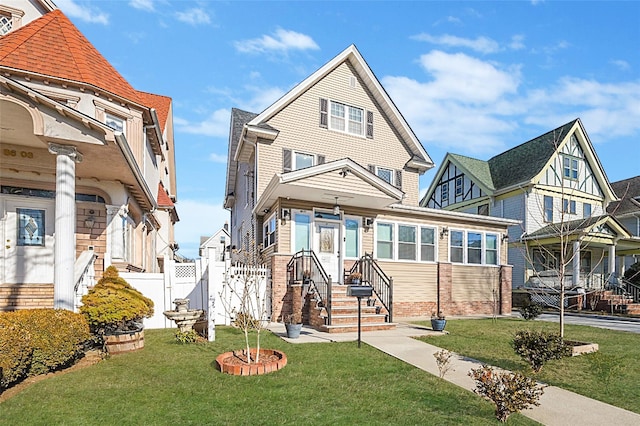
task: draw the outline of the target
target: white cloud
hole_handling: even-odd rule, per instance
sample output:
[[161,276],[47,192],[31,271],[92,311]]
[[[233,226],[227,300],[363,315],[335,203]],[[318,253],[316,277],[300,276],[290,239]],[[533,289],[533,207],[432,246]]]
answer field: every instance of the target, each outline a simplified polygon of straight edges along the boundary
[[95,8],[84,5],[80,5],[73,0],[56,0],[57,6],[68,16],[77,18],[86,22],[95,23],[99,23],[105,25],[109,24],[109,15]]
[[153,0],[131,0],[129,3],[130,6],[137,9],[142,10],[150,11],[154,11],[154,4]]
[[186,119],[178,117],[174,118],[174,124],[180,132],[216,137],[227,137],[229,131],[230,111],[226,109],[218,109],[209,115],[206,119],[199,122],[191,122]]
[[612,60],[611,63],[621,70],[623,71],[627,71],[631,68],[629,63],[627,61],[623,60]]
[[496,41],[486,37],[478,37],[474,39],[464,38],[446,34],[439,36],[434,36],[426,33],[423,33],[410,37],[415,40],[428,42],[437,45],[441,45],[451,47],[465,47],[481,53],[494,53],[500,50],[499,44]]
[[285,91],[277,87],[273,87],[245,86],[245,89],[252,95],[249,99],[244,101],[240,100],[236,102],[239,108],[255,113],[259,113],[278,100],[281,96],[285,95]]
[[225,222],[229,222],[229,212],[223,208],[221,202],[208,202],[200,200],[180,199],[176,206],[180,220],[175,227],[175,236],[180,248],[179,253],[189,258],[197,258],[200,241],[201,236],[210,236],[221,228]]
[[282,52],[286,52],[292,50],[318,50],[319,46],[316,43],[310,36],[300,33],[279,28],[273,36],[269,35],[264,35],[258,38],[240,41],[234,43],[237,50],[244,53],[262,53],[275,51]]
[[524,35],[513,35],[511,41],[509,45],[509,48],[513,50],[520,50],[525,48],[524,39]]
[[176,12],[176,16],[179,21],[195,26],[201,24],[209,24],[211,21],[210,17],[204,9],[200,8],[192,8],[182,12]]
[[209,159],[213,162],[217,163],[226,164],[227,162],[227,157],[228,156],[215,153],[211,153],[209,157]]

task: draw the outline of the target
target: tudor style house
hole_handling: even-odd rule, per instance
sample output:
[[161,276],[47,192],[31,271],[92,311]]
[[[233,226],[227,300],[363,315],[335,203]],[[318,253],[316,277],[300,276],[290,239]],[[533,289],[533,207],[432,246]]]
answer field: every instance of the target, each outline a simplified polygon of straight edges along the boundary
[[[345,299],[345,285],[351,272],[361,272],[363,283],[374,287],[371,320],[389,324],[393,318],[428,316],[439,310],[447,314],[510,313],[510,267],[506,265],[506,250],[501,237],[515,221],[419,207],[419,176],[434,166],[432,160],[357,49],[352,45],[296,86],[275,103],[259,114],[233,109],[231,114],[225,204],[231,213],[232,251],[237,260],[249,253],[271,269],[271,316],[274,321],[290,312],[299,299],[291,295],[297,284],[311,283],[304,307],[305,321],[318,328],[329,331],[353,329],[353,318],[340,303]],[[462,240],[449,240],[460,232]]]
[[[611,183],[612,188],[620,200],[610,204],[607,208],[608,213],[616,217],[634,237],[640,237],[640,176],[635,177]],[[619,271],[621,275],[630,266],[634,263],[640,261],[640,253],[635,253],[625,257],[624,268]]]
[[14,2],[3,0],[0,6],[0,218],[0,310],[36,307],[76,308],[83,290],[111,264],[124,271],[162,272],[164,259],[172,259],[175,246],[173,227],[177,223],[175,165],[171,98],[135,90],[91,44],[62,12],[49,1],[25,0]]
[[447,154],[421,204],[425,207],[486,215],[492,217],[517,219],[522,223],[509,229],[509,263],[513,265],[513,287],[554,283],[556,272],[562,267],[568,279],[567,287],[601,288],[605,285],[611,272],[618,271],[623,267],[621,260],[626,255],[640,253],[640,239],[634,236],[624,225],[629,223],[607,214],[607,206],[617,199],[581,121],[577,119],[485,161],[451,153]]

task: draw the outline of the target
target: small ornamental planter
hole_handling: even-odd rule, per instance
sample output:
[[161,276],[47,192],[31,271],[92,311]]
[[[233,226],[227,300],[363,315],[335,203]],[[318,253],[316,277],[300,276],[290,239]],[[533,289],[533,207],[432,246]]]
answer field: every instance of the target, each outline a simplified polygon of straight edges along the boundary
[[[216,358],[216,363],[221,372],[233,375],[246,376],[262,375],[282,369],[287,363],[287,359],[286,354],[278,350],[264,349],[260,349],[260,356],[258,362],[248,363],[245,351],[234,351],[221,354]],[[256,350],[251,348],[251,357],[254,358],[256,354]]]
[[571,356],[577,356],[585,354],[597,352],[599,349],[599,345],[596,343],[589,343],[574,341],[569,341],[565,340],[563,343],[571,348]]

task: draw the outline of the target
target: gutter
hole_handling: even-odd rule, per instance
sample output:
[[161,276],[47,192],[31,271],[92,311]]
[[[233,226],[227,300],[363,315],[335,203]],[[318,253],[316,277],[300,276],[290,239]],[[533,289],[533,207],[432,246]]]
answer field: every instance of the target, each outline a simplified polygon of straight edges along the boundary
[[453,218],[483,224],[494,224],[506,226],[511,226],[520,224],[522,222],[518,220],[487,216],[483,216],[474,214],[451,211],[424,207],[408,206],[400,204],[393,204],[388,207],[393,210],[426,214],[444,219],[449,219]]

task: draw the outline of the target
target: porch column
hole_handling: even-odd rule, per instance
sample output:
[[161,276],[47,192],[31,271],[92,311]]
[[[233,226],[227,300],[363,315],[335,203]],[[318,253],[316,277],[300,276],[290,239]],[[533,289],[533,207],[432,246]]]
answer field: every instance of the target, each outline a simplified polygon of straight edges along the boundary
[[581,248],[580,241],[575,241],[573,244],[573,280],[572,287],[580,285],[580,252]]
[[616,248],[615,244],[609,246],[608,255],[608,269],[610,274],[616,272]]
[[82,161],[82,156],[75,147],[71,146],[49,143],[49,152],[56,155],[56,185],[55,208],[55,235],[54,258],[54,308],[61,309],[74,310],[74,289],[75,285],[74,278],[74,271],[76,252],[75,227],[76,214],[75,195],[75,163]]

